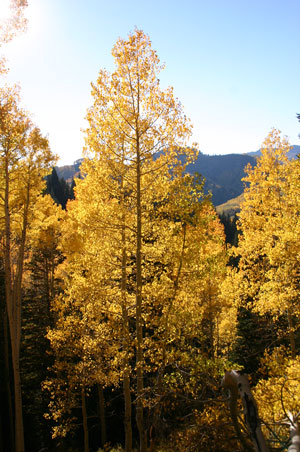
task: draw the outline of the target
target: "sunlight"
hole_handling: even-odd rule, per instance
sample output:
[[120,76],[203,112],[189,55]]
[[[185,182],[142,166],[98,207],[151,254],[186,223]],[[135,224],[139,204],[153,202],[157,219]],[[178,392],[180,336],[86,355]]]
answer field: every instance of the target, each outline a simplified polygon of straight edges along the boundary
[[1,22],[9,17],[11,13],[10,8],[10,0],[1,0],[0,5],[0,22]]
[[[9,59],[16,57],[16,58],[20,58],[24,54],[30,49],[37,45],[39,41],[38,36],[41,31],[42,25],[44,19],[43,8],[39,1],[35,0],[31,0],[28,5],[24,10],[24,16],[27,20],[27,26],[25,32],[17,34],[12,41],[8,43],[5,47],[4,52]],[[10,0],[4,0],[0,0],[1,7],[0,8],[0,23],[3,17],[2,12],[8,11],[7,17],[9,17],[9,6]],[[5,3],[2,5],[2,1]]]

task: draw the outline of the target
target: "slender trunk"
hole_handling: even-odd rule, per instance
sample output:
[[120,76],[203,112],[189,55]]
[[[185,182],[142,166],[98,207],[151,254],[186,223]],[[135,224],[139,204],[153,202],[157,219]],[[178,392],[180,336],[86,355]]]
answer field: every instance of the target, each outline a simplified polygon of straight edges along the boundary
[[127,272],[126,271],[127,258],[126,247],[126,235],[125,224],[126,220],[124,206],[124,196],[123,177],[121,182],[123,215],[122,213],[122,277],[121,282],[122,304],[123,341],[123,348],[125,353],[123,363],[124,374],[123,381],[124,406],[125,412],[124,420],[125,440],[125,452],[132,452],[132,415],[131,398],[130,381],[129,358],[130,335],[129,334],[129,324],[126,301]]
[[5,283],[5,290],[7,311],[9,322],[14,383],[15,413],[15,448],[16,452],[25,452],[22,407],[22,400],[19,361],[20,355],[21,327],[21,288],[23,268],[26,233],[29,196],[29,185],[27,188],[27,200],[24,206],[23,221],[23,227],[18,254],[17,264],[14,279],[12,274],[11,253],[11,231],[9,201],[9,192],[10,188],[8,162],[6,159],[5,172],[6,181],[4,206],[5,212],[5,240],[4,261]]
[[136,418],[140,442],[140,452],[146,452],[146,438],[144,426],[143,397],[144,382],[143,381],[143,336],[142,313],[142,257],[141,253],[142,243],[142,224],[141,201],[141,164],[139,144],[138,129],[137,130],[137,157],[136,180],[136,194],[137,198],[136,203],[136,362],[137,384]]
[[20,378],[19,355],[18,345],[16,345],[12,347],[13,368],[14,380],[14,386],[15,408],[15,438],[16,452],[25,452],[24,437],[23,421],[22,408],[22,403],[21,382]]
[[5,372],[6,389],[8,410],[9,426],[10,450],[12,451],[15,449],[14,444],[14,425],[12,399],[11,385],[11,381],[9,365],[9,354],[8,321],[6,309],[3,314],[4,338],[4,350]]
[[45,272],[44,276],[45,288],[45,294],[47,309],[47,313],[49,316],[50,310],[50,280],[49,282],[50,277],[49,272],[48,258],[46,256],[45,263]]
[[160,386],[161,386],[166,364],[166,356],[169,331],[169,317],[171,313],[172,308],[178,292],[180,279],[183,263],[184,256],[186,245],[186,225],[183,225],[183,233],[181,251],[176,275],[173,288],[173,293],[169,300],[169,304],[168,309],[165,316],[164,323],[164,331],[162,343],[162,363],[158,373],[157,381],[156,386],[159,393]]
[[83,386],[81,390],[82,410],[83,427],[84,435],[84,452],[89,452],[89,443],[88,430],[87,413],[86,406],[85,391],[85,387]]
[[129,372],[127,369],[124,373],[123,382],[123,389],[125,409],[124,421],[125,435],[125,452],[131,452],[132,450],[132,430],[131,419],[132,415],[131,402],[130,379]]
[[20,359],[20,343],[17,342],[15,338],[12,338],[13,330],[10,324],[11,347],[12,361],[14,381],[14,402],[15,410],[15,448],[16,452],[25,452],[23,423],[22,404],[21,382],[20,375],[20,367],[19,363]]
[[100,421],[101,433],[101,447],[103,448],[106,442],[107,442],[106,433],[106,428],[105,409],[105,401],[103,388],[99,383],[97,386],[98,390],[98,394],[99,412]]
[[290,414],[291,419],[289,420],[290,428],[290,445],[288,448],[287,452],[299,452],[300,450],[300,435],[299,426],[297,420],[297,416],[295,417],[291,415]]

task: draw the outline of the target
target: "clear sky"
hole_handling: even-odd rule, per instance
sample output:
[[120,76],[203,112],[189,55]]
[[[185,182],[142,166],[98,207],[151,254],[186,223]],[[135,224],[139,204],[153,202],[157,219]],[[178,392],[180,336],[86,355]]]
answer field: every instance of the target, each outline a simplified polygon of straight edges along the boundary
[[[278,128],[290,138],[291,144],[299,144],[300,125],[295,115],[300,112],[300,45],[299,40],[300,0],[105,0],[28,0],[28,31],[1,49],[8,59],[10,70],[6,83],[20,83],[23,106],[31,112],[35,122],[49,138],[52,150],[60,156],[59,164],[70,164],[82,156],[84,119],[87,108],[91,105],[90,82],[95,81],[100,68],[113,69],[113,60],[110,51],[119,36],[125,38],[136,26],[149,34],[154,48],[166,68],[160,77],[162,86],[172,85],[176,95],[182,103],[194,126],[193,141],[197,141],[202,152],[212,154],[244,153],[257,150],[272,127]],[[0,15],[4,13],[6,0],[0,0]]]

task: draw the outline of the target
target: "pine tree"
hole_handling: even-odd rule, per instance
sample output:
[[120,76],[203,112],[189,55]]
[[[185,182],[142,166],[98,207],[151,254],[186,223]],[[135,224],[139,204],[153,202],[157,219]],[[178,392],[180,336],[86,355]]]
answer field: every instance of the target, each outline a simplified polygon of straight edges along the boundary
[[[43,417],[48,405],[46,395],[41,392],[41,382],[46,379],[48,373],[46,369],[52,365],[49,343],[46,337],[47,330],[54,325],[53,313],[51,308],[54,297],[60,290],[60,281],[56,275],[56,270],[62,259],[61,253],[58,249],[60,234],[60,227],[63,217],[63,213],[60,207],[55,204],[49,195],[38,198],[35,208],[35,216],[31,224],[28,237],[28,255],[24,270],[22,322],[21,371],[22,379],[24,411],[24,419],[26,423],[25,436],[26,449],[30,450],[44,448],[50,441],[49,427]],[[34,429],[38,430],[35,435],[27,434]]]
[[53,199],[57,204],[61,205],[63,209],[66,209],[66,205],[68,200],[74,198],[73,191],[73,185],[70,187],[68,183],[66,182],[64,178],[58,178],[57,172],[54,167],[51,174],[46,177],[46,188],[45,193],[50,194]]

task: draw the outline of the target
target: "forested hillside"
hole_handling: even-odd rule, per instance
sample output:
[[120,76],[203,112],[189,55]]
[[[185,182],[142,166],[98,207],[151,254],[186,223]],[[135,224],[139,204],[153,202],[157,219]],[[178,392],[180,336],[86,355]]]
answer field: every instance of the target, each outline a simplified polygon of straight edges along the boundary
[[[244,183],[242,180],[245,176],[244,170],[248,163],[255,167],[256,163],[256,158],[261,155],[261,151],[257,151],[252,153],[244,154],[210,155],[206,155],[199,151],[194,162],[186,166],[185,172],[192,174],[198,173],[205,178],[204,191],[205,194],[212,193],[212,203],[217,206],[241,195],[244,190]],[[57,174],[70,184],[74,177],[78,177],[82,160],[79,160],[72,165],[56,167]],[[289,159],[295,158],[300,152],[300,146],[293,145],[288,154]]]
[[80,173],[80,165],[82,164],[83,160],[84,159],[80,159],[69,165],[60,166],[56,166],[55,169],[59,178],[62,178],[71,185],[72,181],[75,177],[79,177]]
[[[299,287],[300,231],[300,159],[288,159],[289,143],[276,129],[271,130],[261,147],[261,155],[256,159],[245,155],[205,156],[188,146],[192,127],[171,87],[162,90],[159,77],[162,67],[148,35],[138,28],[124,39],[119,38],[113,48],[114,73],[101,69],[92,84],[92,103],[87,113],[85,160],[76,163],[76,173],[85,175],[74,179],[72,165],[59,172],[47,139],[21,107],[17,88],[0,87],[0,189],[1,229],[0,316],[0,452],[186,452],[299,451],[298,431],[300,375]],[[235,219],[220,219],[213,205],[241,193],[243,174],[246,183],[238,224]],[[207,189],[213,189],[213,198],[207,195]]]
[[192,174],[197,172],[205,178],[205,184],[204,188],[206,193],[211,192],[212,194],[212,203],[216,206],[240,195],[244,189],[244,185],[241,179],[245,176],[244,169],[249,162],[252,166],[256,164],[255,158],[246,155],[236,154],[210,156],[199,153],[199,154],[195,162],[187,167],[187,171]]
[[[249,163],[255,166],[256,159],[250,156],[237,154],[221,155],[212,156],[206,155],[197,151],[197,156],[193,163],[188,164],[185,170],[186,173],[193,174],[198,173],[205,178],[204,191],[205,194],[212,193],[212,203],[216,206],[238,196],[243,192],[244,186],[242,179],[245,175],[244,170],[245,166]],[[79,177],[80,161],[77,161],[72,165],[56,167],[56,171],[59,177],[71,183],[74,177]]]

